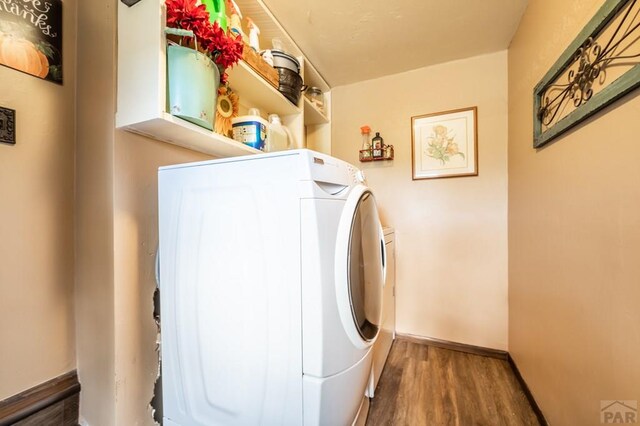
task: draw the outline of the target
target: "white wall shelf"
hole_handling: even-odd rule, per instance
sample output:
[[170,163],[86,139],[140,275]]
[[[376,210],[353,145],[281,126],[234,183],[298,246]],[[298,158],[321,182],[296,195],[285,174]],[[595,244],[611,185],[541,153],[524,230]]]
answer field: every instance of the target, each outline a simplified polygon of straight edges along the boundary
[[229,85],[239,96],[242,104],[259,108],[263,112],[268,114],[272,113],[282,115],[300,114],[301,110],[287,99],[275,88],[256,72],[244,61],[241,61],[231,69],[227,71],[229,76]]
[[[261,152],[173,116],[166,112],[167,99],[166,40],[164,32],[166,23],[164,0],[147,0],[130,8],[118,1],[118,81],[116,127],[217,157],[226,157],[259,153]],[[316,148],[330,153],[330,140],[331,134],[330,113],[324,115],[303,98],[297,106],[293,104],[242,60],[228,72],[230,87],[240,96],[241,114],[251,107],[259,108],[263,115],[278,114],[294,136],[296,146]],[[271,48],[271,37],[280,37],[288,50],[300,59],[305,84],[320,87],[325,93],[328,111],[330,111],[330,87],[313,66],[306,59],[299,48],[261,0],[238,0],[240,7],[245,17],[250,16],[261,28],[263,48]]]
[[328,117],[320,110],[305,96],[303,96],[304,100],[304,124],[309,125],[326,124],[330,121]]
[[230,157],[260,153],[260,151],[224,136],[207,130],[199,126],[166,113],[159,117],[148,121],[138,123],[124,128],[124,129],[150,138],[169,143],[217,157]]
[[321,74],[317,71],[313,64],[307,61],[304,71],[304,80],[306,85],[310,87],[317,87],[322,90],[323,93],[329,92],[331,89],[328,83],[324,79]]

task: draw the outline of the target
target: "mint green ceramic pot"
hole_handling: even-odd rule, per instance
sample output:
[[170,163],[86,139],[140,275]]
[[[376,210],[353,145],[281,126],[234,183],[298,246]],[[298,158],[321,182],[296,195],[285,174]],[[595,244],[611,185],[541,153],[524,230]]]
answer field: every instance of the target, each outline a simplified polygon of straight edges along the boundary
[[217,93],[220,82],[220,74],[217,66],[210,58],[194,49],[170,43],[167,47],[168,91],[168,109],[171,114],[212,131],[215,118],[215,111],[217,100]]

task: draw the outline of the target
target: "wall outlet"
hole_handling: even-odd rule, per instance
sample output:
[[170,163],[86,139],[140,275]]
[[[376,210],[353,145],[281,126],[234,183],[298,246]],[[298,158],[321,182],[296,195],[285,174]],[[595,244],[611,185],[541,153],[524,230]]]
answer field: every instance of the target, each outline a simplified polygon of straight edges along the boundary
[[0,143],[15,145],[16,141],[15,122],[15,110],[6,108],[0,107]]

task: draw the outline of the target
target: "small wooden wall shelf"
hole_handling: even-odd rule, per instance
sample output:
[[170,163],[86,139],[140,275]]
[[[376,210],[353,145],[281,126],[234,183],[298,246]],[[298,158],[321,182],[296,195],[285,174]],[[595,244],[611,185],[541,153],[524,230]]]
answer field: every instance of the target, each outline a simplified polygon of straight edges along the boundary
[[[394,150],[392,145],[383,145],[382,149],[372,149],[374,148],[359,151],[359,158],[360,162],[382,161],[387,160],[394,160]],[[374,151],[381,151],[381,156],[379,155],[374,156]]]

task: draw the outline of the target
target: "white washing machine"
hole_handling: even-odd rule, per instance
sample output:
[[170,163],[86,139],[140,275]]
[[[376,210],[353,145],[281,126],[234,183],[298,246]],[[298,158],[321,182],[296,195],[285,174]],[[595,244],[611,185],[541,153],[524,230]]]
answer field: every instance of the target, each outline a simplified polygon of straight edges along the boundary
[[380,326],[385,257],[383,236],[373,195],[356,168],[340,160],[308,150],[299,150],[164,167],[159,170],[160,278],[162,343],[163,411],[165,426],[226,425],[350,425],[355,421],[362,406],[367,385],[371,379],[371,348]]

